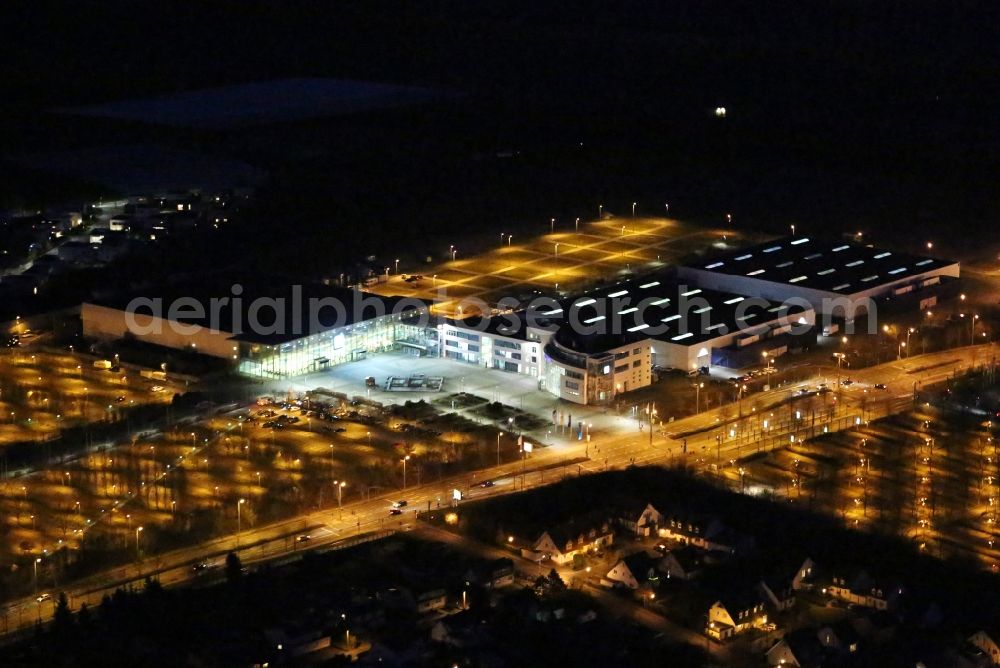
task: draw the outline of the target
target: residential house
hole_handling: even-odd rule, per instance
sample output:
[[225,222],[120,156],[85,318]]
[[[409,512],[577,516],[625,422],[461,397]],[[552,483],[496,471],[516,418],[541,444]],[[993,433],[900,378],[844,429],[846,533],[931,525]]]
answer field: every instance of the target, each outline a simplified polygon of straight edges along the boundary
[[815,585],[817,570],[816,565],[811,558],[807,557],[798,569],[792,579],[791,586],[794,591],[807,590],[811,590]]
[[768,619],[764,604],[756,592],[736,593],[728,595],[714,602],[708,612],[708,621],[705,631],[706,635],[719,641],[728,639],[752,629],[764,629],[768,627]]
[[765,658],[769,666],[776,667],[785,666],[807,668],[815,668],[824,665],[827,654],[817,636],[815,629],[809,628],[802,628],[789,633],[771,647],[765,654]]
[[606,575],[606,579],[634,590],[645,586],[655,586],[663,573],[662,567],[664,557],[658,555],[652,555],[646,552],[638,552],[618,561]]
[[684,580],[690,580],[698,576],[704,568],[705,562],[705,556],[703,552],[689,545],[683,547],[667,551],[664,556],[660,567],[668,579],[677,578]]
[[969,643],[978,649],[991,661],[993,665],[1000,665],[1000,634],[995,631],[979,630],[968,638]]
[[771,606],[774,611],[779,612],[787,611],[794,606],[796,599],[791,583],[784,583],[780,578],[774,577],[765,577],[758,583],[757,588],[763,600]]
[[856,605],[872,608],[876,610],[888,610],[890,597],[903,593],[901,589],[886,589],[865,571],[861,571],[854,578],[849,580],[843,577],[833,577],[830,585],[825,588],[825,593],[834,598]]
[[705,534],[710,523],[708,519],[692,516],[670,516],[663,518],[658,528],[658,535],[662,538],[668,538],[686,545],[692,545],[703,549],[707,549]]
[[514,584],[514,565],[512,560],[508,558],[501,558],[485,563],[477,564],[468,570],[465,575],[465,580],[478,584],[487,589],[494,589]]
[[624,513],[619,519],[619,524],[624,527],[627,531],[636,535],[646,537],[658,534],[658,528],[664,520],[664,515],[657,510],[652,504],[647,504],[644,508],[636,513],[633,511]]
[[581,555],[608,547],[613,544],[614,536],[608,523],[604,521],[602,525],[575,532],[572,528],[564,530],[555,529],[543,532],[539,538],[532,544],[531,550],[543,558],[547,558],[560,565],[570,564],[577,553]]
[[836,623],[821,627],[816,634],[819,641],[822,646],[837,653],[846,655],[855,654],[858,650],[861,639],[860,635],[848,621],[841,621]]
[[789,643],[783,638],[775,643],[765,654],[765,659],[768,666],[775,667],[783,666],[798,667],[802,665],[796,657]]
[[420,614],[427,613],[443,609],[446,606],[447,598],[445,590],[441,588],[431,588],[418,591],[414,596],[416,613]]

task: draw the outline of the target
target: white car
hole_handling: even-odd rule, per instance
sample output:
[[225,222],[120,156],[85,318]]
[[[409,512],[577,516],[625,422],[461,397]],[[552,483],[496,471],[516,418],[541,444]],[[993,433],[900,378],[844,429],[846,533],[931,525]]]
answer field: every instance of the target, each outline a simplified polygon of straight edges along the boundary
[[163,392],[165,388],[159,385],[155,385],[150,388],[152,392],[156,393],[161,392]]

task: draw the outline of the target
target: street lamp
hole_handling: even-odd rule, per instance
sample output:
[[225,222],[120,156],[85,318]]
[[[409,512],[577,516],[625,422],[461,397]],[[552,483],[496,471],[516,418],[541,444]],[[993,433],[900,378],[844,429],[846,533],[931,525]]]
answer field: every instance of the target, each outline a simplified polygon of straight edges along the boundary
[[338,495],[338,508],[342,508],[342,490],[346,485],[346,481],[339,481],[335,480],[334,484],[337,489]]
[[599,204],[599,213],[598,220],[602,220],[603,218],[603,204]]
[[399,272],[399,263],[400,261],[397,257],[395,260],[395,274],[398,274]]
[[696,413],[700,413],[700,391],[704,386],[704,382],[700,382],[695,384],[696,394]]
[[578,216],[575,220],[575,231],[578,232],[579,228],[580,219]]
[[551,218],[550,221],[550,233],[552,233],[554,232],[554,228],[555,218]]
[[137,560],[141,559],[141,555],[139,541],[140,533],[144,530],[144,526],[138,526],[135,533],[136,537],[136,548]]
[[38,590],[38,578],[37,569],[38,565],[41,561],[41,557],[37,557],[33,562],[34,578],[34,591],[37,596]]
[[239,498],[237,505],[238,526],[236,541],[237,549],[239,546],[241,530],[241,506],[247,501],[243,498]]
[[500,466],[501,462],[500,448],[501,442],[501,437],[503,432],[498,432],[497,439],[497,466]]
[[403,471],[403,489],[405,490],[407,486],[406,479],[406,462],[410,459],[410,455],[407,455],[401,459],[402,463]]
[[795,234],[795,226],[796,225],[792,224],[790,226],[791,232],[791,234],[794,238]]
[[636,208],[637,204],[638,203],[634,202],[632,204],[632,216],[634,220],[636,213]]

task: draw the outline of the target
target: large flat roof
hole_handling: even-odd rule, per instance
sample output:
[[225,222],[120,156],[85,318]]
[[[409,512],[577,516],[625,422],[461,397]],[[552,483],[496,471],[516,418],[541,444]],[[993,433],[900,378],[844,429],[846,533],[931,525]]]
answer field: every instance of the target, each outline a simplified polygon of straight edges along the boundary
[[[271,280],[210,277],[206,279],[184,281],[165,286],[156,286],[130,291],[105,299],[91,300],[93,304],[119,310],[133,309],[136,314],[151,314],[150,299],[159,309],[157,315],[172,321],[214,329],[232,334],[232,340],[267,345],[279,345],[337,328],[360,324],[380,316],[395,313],[405,317],[429,306],[426,302],[412,298],[388,297],[351,289],[277,278]],[[187,304],[171,317],[170,306]]]
[[681,281],[671,272],[638,277],[591,290],[574,297],[557,300],[542,297],[540,304],[530,303],[511,313],[485,317],[475,316],[464,319],[443,319],[446,324],[487,335],[499,335],[521,339],[527,339],[527,327],[531,325],[557,332],[555,337],[561,344],[581,353],[595,354],[648,338],[683,346],[697,345],[739,331],[753,332],[782,318],[795,323],[806,309],[800,304],[782,304],[774,301],[727,292],[699,288]]
[[733,293],[700,288],[684,283],[670,273],[639,277],[590,291],[572,299],[562,301],[557,308],[542,308],[538,312],[562,318],[557,338],[560,343],[580,352],[591,353],[601,352],[647,338],[684,346],[697,345],[734,332],[758,330],[762,326],[783,318],[794,323],[806,309],[801,305],[780,303]]
[[709,257],[690,268],[738,276],[847,295],[869,289],[878,285],[921,275],[930,271],[955,264],[954,261],[908,254],[845,241],[800,236],[783,238],[719,255]]

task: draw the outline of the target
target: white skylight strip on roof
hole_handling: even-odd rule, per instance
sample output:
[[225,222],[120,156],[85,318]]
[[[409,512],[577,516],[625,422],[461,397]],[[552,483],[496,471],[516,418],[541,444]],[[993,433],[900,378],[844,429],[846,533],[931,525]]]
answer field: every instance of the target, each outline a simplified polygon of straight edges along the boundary
[[916,263],[916,266],[923,266],[931,263],[935,261],[932,259],[926,259]]
[[767,309],[768,312],[776,312],[788,309],[788,305],[781,304]]
[[776,268],[782,268],[790,266],[795,263],[792,261],[787,261],[776,265]]
[[595,298],[589,298],[575,303],[575,306],[581,307],[597,303]]
[[848,245],[842,245],[832,249],[833,252],[839,252],[850,248],[850,246]]
[[662,298],[651,302],[651,305],[656,306],[658,306],[666,304],[670,302],[670,298]]
[[858,266],[864,264],[864,260],[857,260],[852,262],[845,264],[846,267],[853,267]]
[[777,245],[765,249],[761,252],[766,253],[770,253],[781,249],[781,245]]
[[827,275],[831,273],[835,272],[835,268],[829,268],[824,270],[817,272],[817,275]]
[[740,261],[751,258],[753,254],[745,254],[734,258],[734,260],[739,261]]
[[704,332],[708,332],[722,328],[725,326],[724,323],[718,323],[705,328]]
[[709,311],[712,310],[712,306],[706,306],[701,308],[700,308],[693,311],[693,313],[698,314],[704,313]]
[[887,272],[891,275],[893,275],[901,273],[906,271],[908,269],[905,267],[900,267]]
[[635,332],[649,327],[650,325],[647,323],[643,323],[627,329],[628,332]]
[[636,307],[631,307],[629,308],[628,308],[618,312],[618,315],[624,315],[635,312],[639,309]]
[[822,257],[822,253],[814,253],[804,257],[805,260],[810,260]]
[[807,279],[807,275],[801,275],[790,279],[789,278],[789,283],[795,283],[800,282]]
[[701,293],[703,291],[700,289],[693,289],[686,292],[682,293],[682,296],[686,297]]
[[716,262],[706,266],[705,268],[711,270],[709,269],[714,269],[720,267],[724,265],[724,262],[719,261],[721,262]]
[[610,298],[614,298],[623,296],[628,294],[628,290],[622,290],[606,295]]
[[652,282],[646,283],[639,286],[642,289],[646,289],[660,285],[660,281],[654,281]]
[[678,341],[689,338],[693,336],[693,333],[689,332],[675,336],[670,339],[673,341]]
[[742,301],[746,298],[745,297],[739,296],[724,301],[723,303],[727,305],[729,305],[737,303]]
[[596,316],[583,321],[586,324],[591,324],[605,319],[605,316],[601,315],[600,316]]
[[791,245],[798,245],[809,242],[809,238],[802,238],[796,240],[790,241]]
[[682,316],[678,314],[675,314],[661,319],[661,322],[669,322],[680,319]]
[[748,273],[747,276],[753,276],[758,275],[764,273],[765,269],[759,269]]
[[758,316],[758,314],[756,313],[752,313],[741,316],[735,319],[744,321]]
[[850,287],[850,283],[846,283],[834,287],[833,290],[835,291],[839,291],[846,288]]
[[877,275],[871,275],[861,279],[862,282],[869,282],[877,279],[879,275],[875,274]]
[[889,256],[893,253],[887,251],[881,253],[874,256],[872,257],[875,259],[881,259]]
[[547,311],[540,310],[539,313],[542,315],[547,315],[545,316],[554,315],[564,312],[562,308],[558,308],[558,309]]

